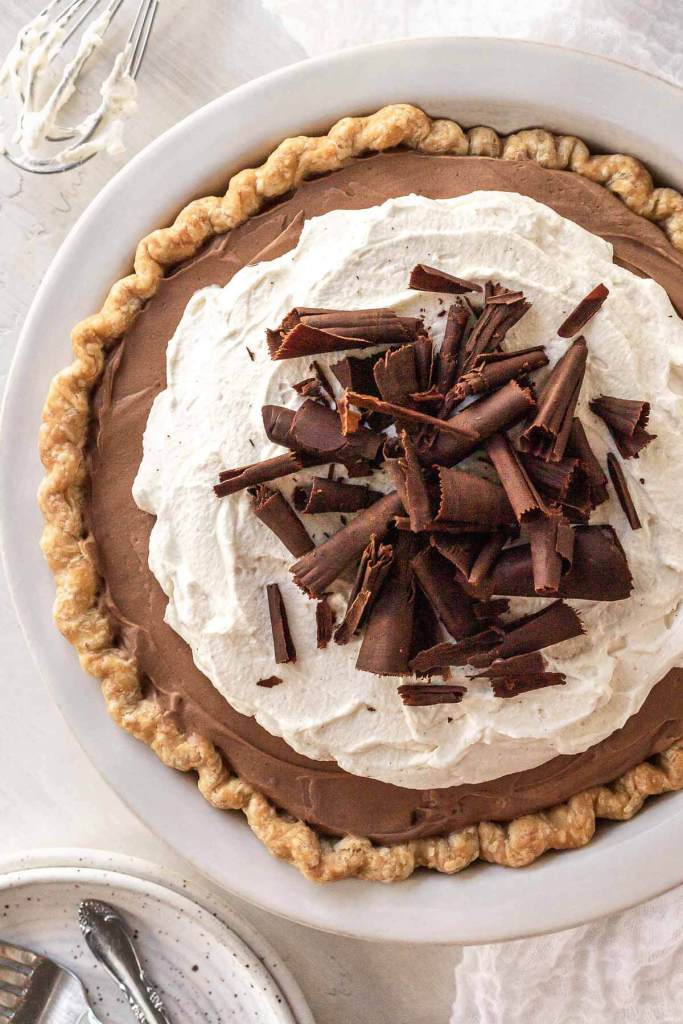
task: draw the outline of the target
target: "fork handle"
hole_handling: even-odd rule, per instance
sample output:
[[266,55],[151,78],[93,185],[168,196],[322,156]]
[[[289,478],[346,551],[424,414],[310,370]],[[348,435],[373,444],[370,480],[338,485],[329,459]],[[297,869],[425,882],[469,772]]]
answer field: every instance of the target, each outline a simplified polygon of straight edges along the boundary
[[79,918],[84,936],[90,949],[126,995],[137,1020],[142,1024],[172,1024],[164,1011],[159,993],[147,982],[131,938],[121,916],[110,906],[95,900],[86,900],[80,905]]

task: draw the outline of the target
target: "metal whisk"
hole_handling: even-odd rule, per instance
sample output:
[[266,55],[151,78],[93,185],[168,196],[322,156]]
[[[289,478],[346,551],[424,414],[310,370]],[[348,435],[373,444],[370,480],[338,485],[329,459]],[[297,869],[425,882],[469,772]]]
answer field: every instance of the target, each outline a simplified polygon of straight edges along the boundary
[[[81,165],[94,156],[102,146],[95,141],[96,134],[115,101],[122,102],[134,95],[134,81],[139,72],[150,37],[160,0],[141,0],[124,47],[117,55],[100,89],[101,99],[96,109],[75,126],[61,125],[56,118],[75,92],[78,78],[93,56],[103,45],[105,34],[125,0],[111,0],[103,6],[102,0],[52,0],[21,31],[0,70],[0,93],[9,93],[19,106],[14,139],[19,151],[4,153],[10,161],[24,170],[44,174],[59,173]],[[75,54],[65,65],[56,83],[44,100],[38,98],[40,80],[82,27],[83,29]],[[43,142],[67,144],[50,156],[40,156],[34,152]]]

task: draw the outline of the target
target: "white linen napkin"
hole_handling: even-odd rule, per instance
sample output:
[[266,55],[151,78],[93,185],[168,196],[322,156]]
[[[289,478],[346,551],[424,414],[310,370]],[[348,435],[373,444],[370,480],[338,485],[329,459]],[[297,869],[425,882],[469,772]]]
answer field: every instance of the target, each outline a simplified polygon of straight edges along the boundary
[[[465,947],[456,967],[456,989],[450,1024],[632,1024],[678,1024],[683,1018],[683,887],[645,905],[587,926],[549,936],[491,946]],[[683,2],[679,0],[482,0],[319,0],[263,0],[264,6],[281,20],[284,28],[311,56],[350,46],[413,36],[450,35],[520,38],[563,45],[610,57],[683,84]]]

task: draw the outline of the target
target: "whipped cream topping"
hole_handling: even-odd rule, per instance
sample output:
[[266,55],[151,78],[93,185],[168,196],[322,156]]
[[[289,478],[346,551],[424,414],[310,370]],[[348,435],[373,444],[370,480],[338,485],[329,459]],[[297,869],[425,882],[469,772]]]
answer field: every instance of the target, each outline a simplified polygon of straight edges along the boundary
[[[144,437],[144,455],[132,492],[139,507],[157,516],[150,543],[149,565],[168,598],[166,621],[187,641],[197,665],[230,704],[310,758],[336,761],[345,770],[405,787],[432,788],[480,782],[537,766],[559,754],[579,753],[621,727],[683,651],[683,327],[662,287],[613,265],[611,245],[533,200],[512,193],[476,192],[457,199],[431,200],[411,195],[362,211],[335,211],[307,222],[296,248],[278,259],[243,268],[224,288],[204,288],[192,297],[167,351],[167,389],[155,399]],[[291,385],[309,375],[310,359],[270,361],[264,335],[296,304],[335,308],[390,307],[405,315],[424,314],[437,343],[443,334],[443,297],[407,290],[409,271],[420,261],[481,283],[492,277],[525,293],[533,307],[507,336],[508,349],[545,343],[552,366],[568,346],[555,332],[570,310],[601,280],[611,292],[599,315],[585,329],[590,358],[577,410],[600,462],[614,446],[605,425],[588,410],[588,400],[602,393],[652,402],[650,428],[658,439],[623,467],[644,528],[632,532],[613,494],[590,520],[614,524],[635,579],[632,598],[614,603],[575,601],[587,634],[544,651],[549,670],[564,672],[567,684],[505,699],[495,698],[487,681],[468,678],[468,670],[455,670],[452,679],[469,687],[462,704],[407,708],[396,693],[401,679],[379,677],[354,669],[360,641],[316,650],[315,606],[293,584],[287,568],[294,559],[254,516],[246,493],[216,500],[211,489],[220,471],[282,453],[264,437],[260,408],[267,403],[296,406],[301,402]],[[264,585],[279,583],[298,655],[296,664],[275,666]],[[338,515],[303,517],[315,542],[340,526]],[[548,602],[538,599],[512,601],[513,614],[530,612]],[[341,616],[349,583],[338,581],[331,601]],[[315,469],[278,482],[286,496]],[[277,673],[284,683],[270,690],[256,686],[258,680]],[[341,357],[318,357],[323,366]],[[379,477],[371,486],[388,489]]]

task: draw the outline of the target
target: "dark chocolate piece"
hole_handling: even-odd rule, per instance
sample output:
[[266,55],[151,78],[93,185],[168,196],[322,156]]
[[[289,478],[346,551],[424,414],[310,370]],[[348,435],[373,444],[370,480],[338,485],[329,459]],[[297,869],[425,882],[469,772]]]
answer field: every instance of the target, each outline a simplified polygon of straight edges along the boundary
[[367,507],[380,498],[382,494],[365,486],[345,483],[340,480],[318,477],[314,477],[309,485],[296,487],[293,495],[294,505],[297,511],[306,514],[315,514],[333,512],[351,513]]
[[323,543],[298,560],[290,569],[298,586],[312,597],[319,597],[340,574],[348,564],[358,557],[368,544],[373,533],[379,540],[385,536],[395,516],[402,514],[403,508],[399,495],[394,491],[378,500],[372,505],[358,513],[348,524]]
[[[630,595],[633,584],[625,555],[613,528],[607,525],[579,526],[574,529],[574,546],[572,569],[561,578],[557,597],[602,601],[613,601],[627,599]],[[516,596],[532,597],[536,595],[530,545],[519,545],[503,551],[495,564],[490,579],[485,585],[485,595]]]
[[443,420],[415,410],[374,398],[373,396],[358,394],[354,392],[345,392],[350,402],[360,407],[392,415],[396,419],[406,423],[427,426],[456,437],[458,440],[471,442],[475,440],[473,432],[455,425],[453,421]]
[[616,456],[610,452],[607,456],[607,464],[609,475],[619,502],[632,530],[639,530],[642,526],[622,468]]
[[379,397],[373,370],[376,362],[382,357],[380,353],[364,357],[348,356],[330,366],[330,370],[341,384],[342,388]]
[[550,673],[544,672],[534,675],[497,678],[491,680],[491,685],[495,695],[500,698],[508,698],[517,696],[523,693],[551,686],[565,684],[566,678],[561,673]]
[[448,420],[451,426],[462,432],[464,436],[450,435],[442,430],[425,450],[423,461],[444,465],[452,465],[469,455],[487,438],[514,425],[535,409],[536,403],[533,388],[522,386],[514,379],[498,390],[474,402]]
[[456,403],[470,396],[487,393],[501,387],[511,380],[519,380],[536,370],[548,364],[548,358],[542,345],[512,352],[484,352],[474,360],[471,370],[460,377],[448,397]]
[[271,358],[277,360],[368,347],[379,344],[396,345],[414,341],[422,329],[422,323],[418,318],[400,317],[390,309],[378,309],[347,311],[299,308],[294,308],[283,320],[278,329],[267,331],[267,340]]
[[262,679],[258,680],[256,685],[265,688],[272,688],[276,686],[280,685],[284,682],[280,677],[273,675]]
[[405,431],[402,431],[400,450],[395,457],[388,459],[386,465],[402,500],[404,508],[408,513],[410,529],[416,532],[429,530],[433,519],[429,490],[424,476],[424,472],[413,443]]
[[361,646],[356,664],[356,669],[380,675],[402,675],[407,673],[413,636],[414,600],[414,588],[411,565],[419,541],[412,534],[399,534],[394,545],[394,559],[384,584],[369,613]]
[[[460,522],[454,523],[443,521],[431,520],[424,523],[421,530],[417,532],[426,533],[439,533],[447,535],[456,535],[467,532],[476,533],[480,533],[480,526],[476,524],[469,524]],[[394,524],[398,530],[405,531],[416,532],[412,527],[410,521],[409,517],[400,515],[395,517]]]
[[410,396],[420,389],[417,373],[415,345],[405,345],[400,348],[387,351],[374,365],[374,376],[381,398],[386,402],[400,406],[412,406]]
[[505,624],[505,634],[487,651],[473,654],[468,663],[477,667],[485,667],[495,662],[533,653],[576,637],[585,633],[580,619],[576,612],[561,599],[541,610],[516,621]]
[[285,606],[278,584],[268,584],[266,588],[273,643],[274,655],[276,663],[281,664],[296,662],[296,651],[290,633]]
[[471,565],[466,577],[467,583],[475,588],[479,588],[489,576],[507,540],[506,534],[499,532],[495,532],[488,535]]
[[527,523],[542,516],[546,511],[542,500],[520,460],[518,453],[513,449],[507,437],[499,433],[489,438],[486,444],[486,451],[494,466],[511,505],[518,523]]
[[590,483],[578,457],[569,458],[565,451],[565,457],[558,462],[547,462],[532,455],[522,454],[520,460],[527,475],[542,495],[546,504],[560,507],[571,517],[587,520],[592,506]]
[[587,347],[584,337],[578,337],[558,361],[550,373],[540,398],[535,418],[521,435],[519,445],[522,450],[550,461],[559,461],[564,455],[587,362]]
[[478,653],[487,651],[499,641],[503,631],[497,628],[490,628],[461,640],[457,644],[447,641],[436,644],[422,651],[411,660],[410,667],[417,673],[424,673],[450,667],[463,666],[469,664],[471,659]]
[[454,468],[438,467],[439,487],[439,503],[436,519],[440,521],[446,520],[476,524],[481,528],[515,524],[515,515],[504,489],[498,485],[480,476]]
[[316,605],[316,623],[317,649],[325,649],[332,638],[334,632],[335,620],[334,612],[329,601],[329,595],[324,593]]
[[608,497],[607,480],[599,461],[593,452],[580,419],[575,417],[572,424],[565,454],[579,459],[580,466],[587,480],[589,493],[590,504],[593,509],[606,501]]
[[314,544],[308,533],[296,514],[282,494],[263,485],[259,485],[249,492],[253,500],[253,510],[256,517],[273,532],[292,555],[300,557],[313,549]]
[[558,336],[568,339],[573,337],[580,332],[583,328],[601,308],[609,293],[608,289],[604,284],[600,283],[587,295],[582,299],[574,310],[568,316],[557,331]]
[[344,617],[334,634],[336,644],[346,644],[360,630],[372,607],[382,587],[393,561],[393,546],[378,544],[377,539],[373,534],[362,555],[354,583],[350,593]]
[[315,458],[318,464],[337,462],[350,466],[363,462],[373,462],[377,457],[385,436],[365,427],[360,428],[353,434],[346,436],[342,433],[339,417],[335,411],[312,400],[307,400],[297,411],[277,406],[264,406],[262,412],[265,430],[269,440]]
[[[478,319],[461,350],[460,375],[470,371],[478,357],[483,353],[493,351],[501,346],[507,333],[522,317],[531,305],[523,298],[515,298],[512,302],[500,301],[513,294],[499,285],[493,285],[489,282],[485,290],[485,299],[484,306]],[[492,298],[498,299],[498,302],[491,303]]]
[[644,429],[647,425],[651,407],[648,402],[622,399],[602,395],[589,403],[591,411],[605,422],[623,459],[637,458],[641,450],[657,437]]
[[474,532],[470,534],[457,534],[453,536],[447,536],[436,533],[430,537],[430,543],[438,550],[441,555],[450,561],[464,578],[468,577],[475,560],[485,541],[487,535],[479,532]]
[[558,594],[562,576],[566,576],[572,566],[574,543],[574,533],[567,519],[558,512],[554,511],[527,524],[527,532],[531,545],[531,554],[535,593],[541,596],[552,596]]
[[214,486],[214,492],[219,497],[227,496],[247,488],[287,476],[304,468],[314,466],[318,464],[314,458],[302,453],[288,452],[273,458],[247,466],[221,472],[219,476],[219,483]]
[[421,392],[425,391],[431,387],[434,368],[435,356],[433,343],[430,337],[425,334],[417,339],[413,344],[415,355],[415,365],[418,387]]
[[451,275],[442,270],[421,264],[417,264],[410,273],[409,288],[416,290],[454,294],[462,294],[472,292],[482,292],[481,286],[471,281]]
[[440,704],[452,704],[461,702],[467,691],[465,687],[453,684],[439,683],[412,683],[399,686],[398,691],[405,706],[432,706]]
[[348,392],[344,392],[337,404],[337,409],[340,421],[340,428],[342,433],[345,437],[358,431],[362,425],[362,414],[358,411],[352,408],[348,398]]
[[[414,594],[413,635],[410,654],[410,663],[423,651],[431,648],[440,642],[443,634],[438,618],[431,604],[418,587]],[[426,672],[414,672],[418,677],[430,677],[435,671],[429,668]],[[445,677],[449,674],[447,670],[438,672]]]
[[461,349],[470,315],[469,309],[460,302],[456,302],[449,307],[442,344],[437,357],[435,380],[435,389],[439,394],[445,395],[457,380]]
[[454,639],[460,639],[475,631],[477,627],[477,620],[472,609],[472,600],[458,584],[448,561],[442,557],[434,547],[427,547],[413,559],[412,567],[419,586],[433,607],[445,628]]

